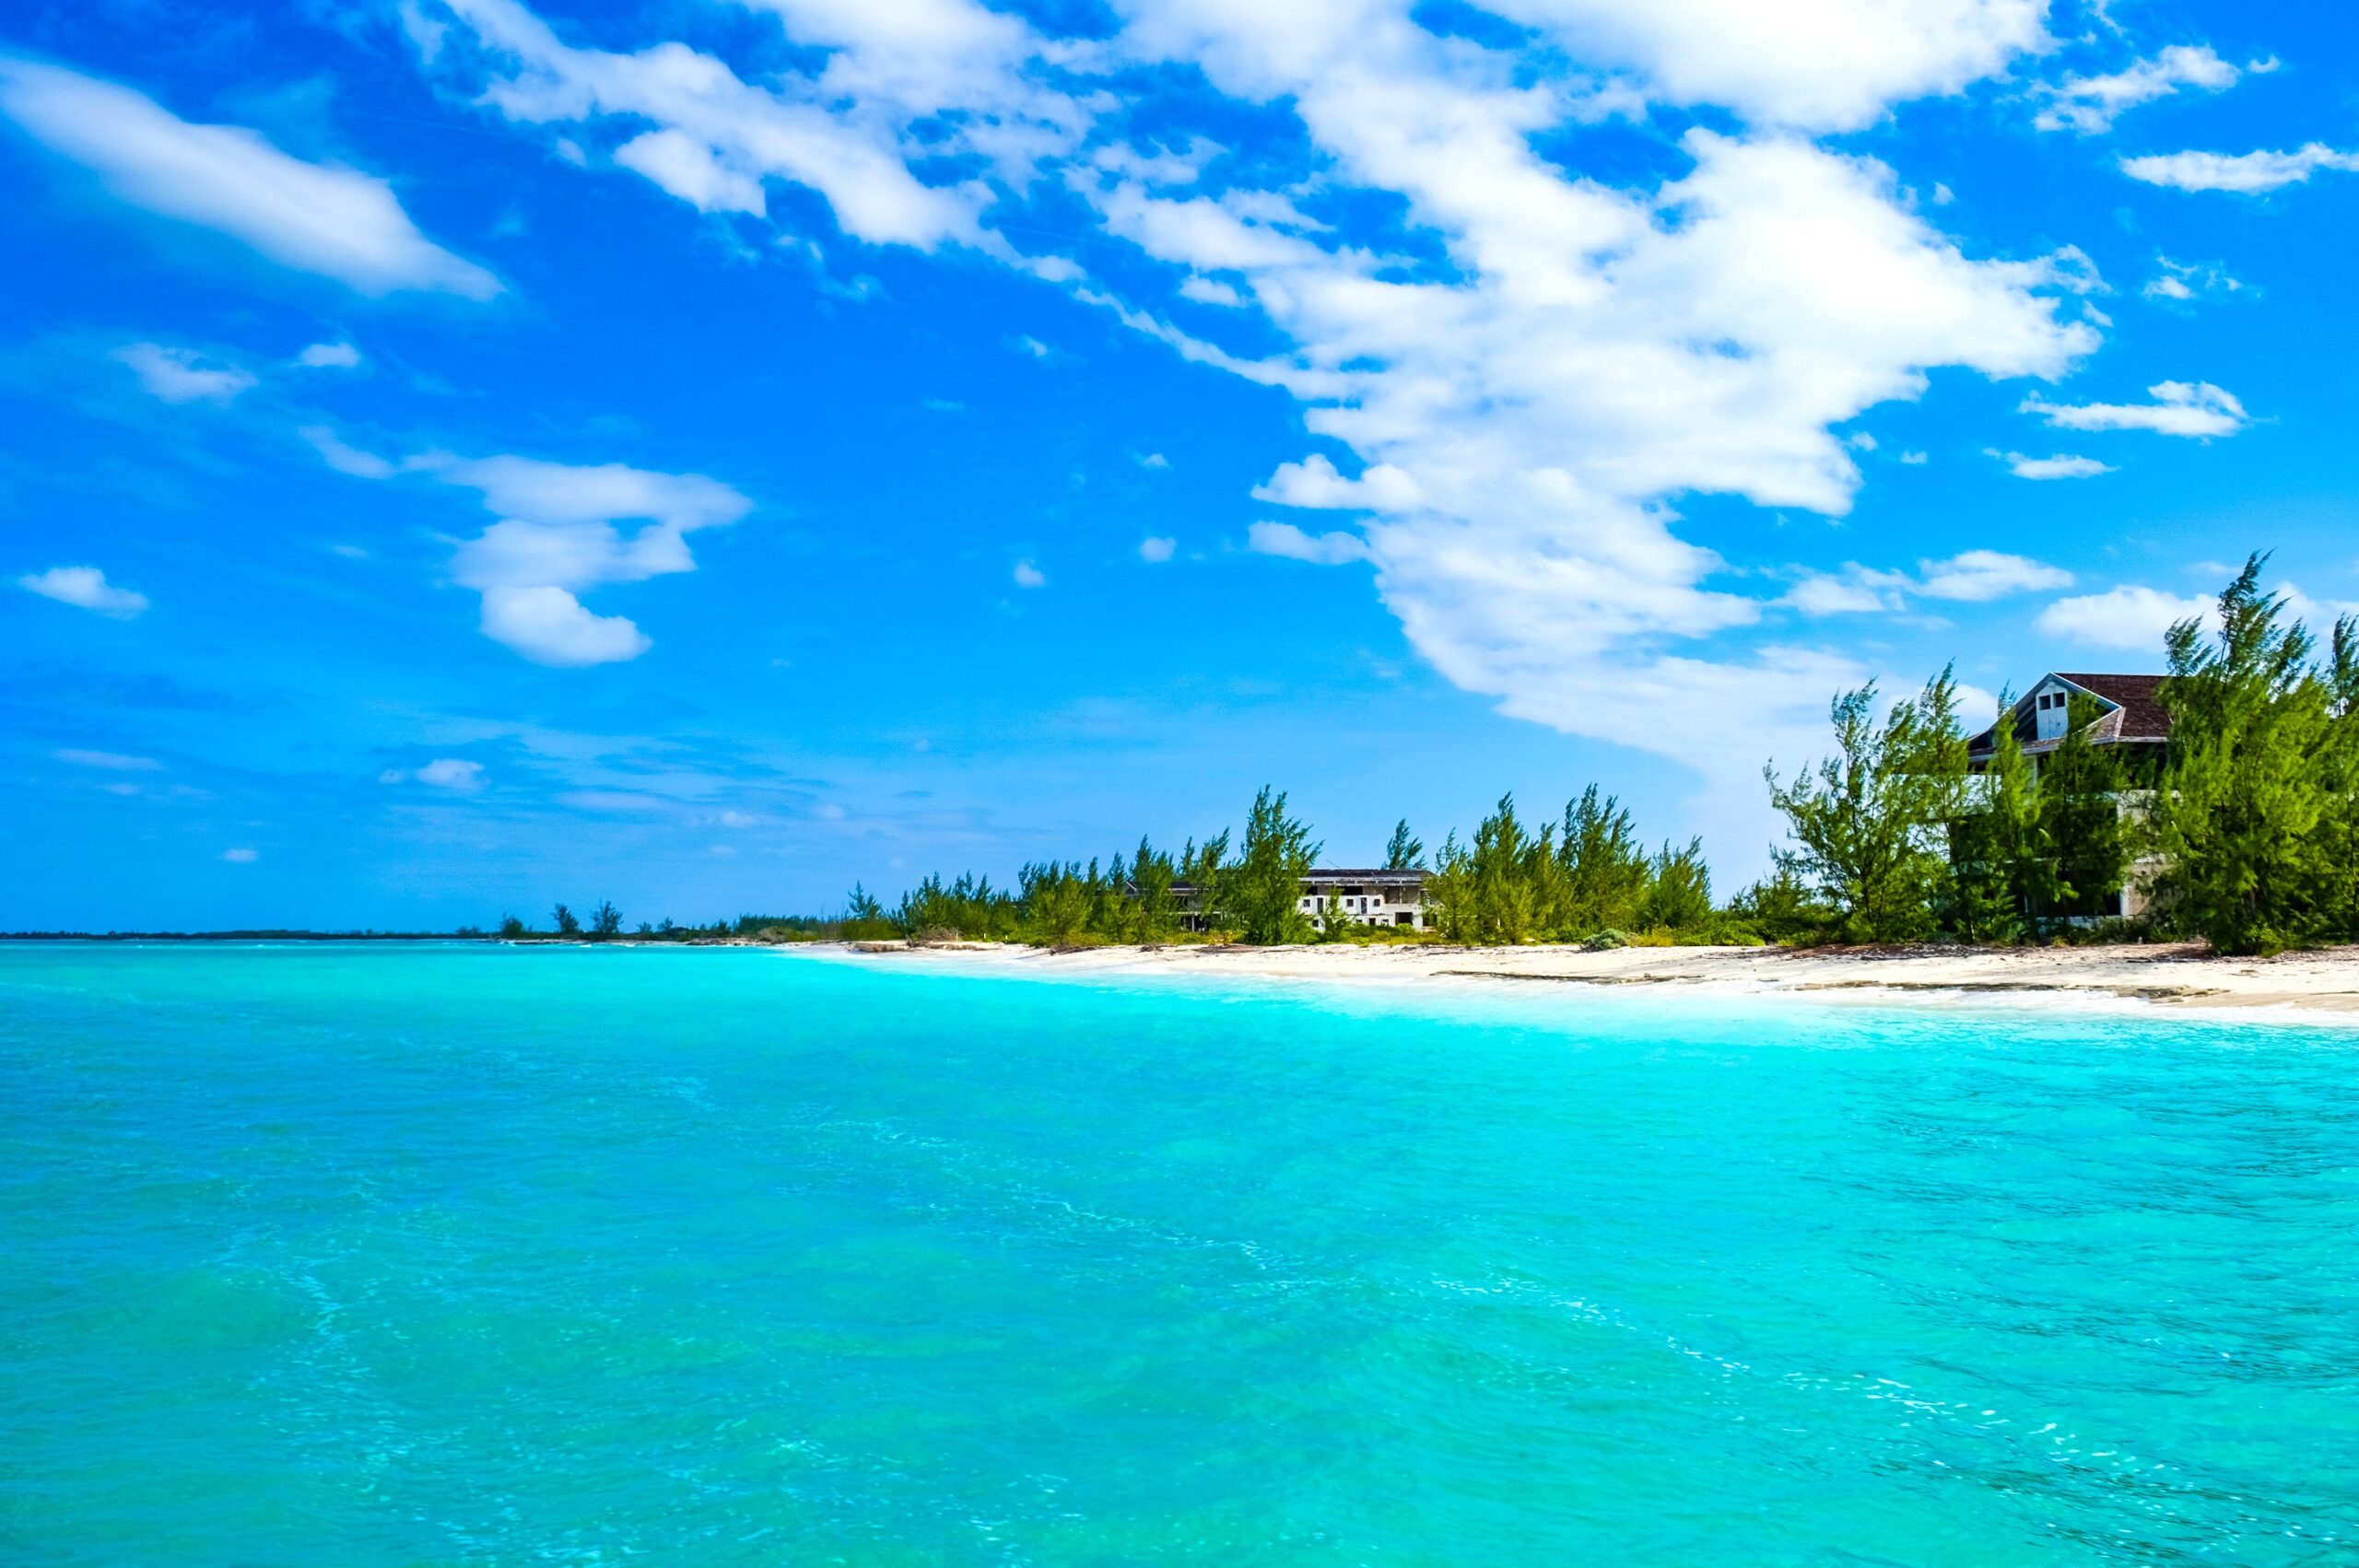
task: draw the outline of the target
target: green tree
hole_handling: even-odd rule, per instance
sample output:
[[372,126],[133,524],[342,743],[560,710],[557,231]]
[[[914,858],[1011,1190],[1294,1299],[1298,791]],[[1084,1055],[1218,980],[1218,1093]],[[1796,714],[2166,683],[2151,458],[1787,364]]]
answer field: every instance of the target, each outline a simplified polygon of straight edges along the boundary
[[2328,930],[2321,905],[2336,873],[2325,861],[2335,802],[2330,799],[2333,727],[2329,687],[2308,667],[2312,640],[2301,623],[2283,620],[2284,601],[2259,586],[2265,556],[2256,553],[2219,600],[2216,640],[2194,618],[2173,625],[2168,635],[2169,671],[2158,696],[2172,718],[2168,762],[2148,819],[2154,847],[2165,861],[2156,887],[2169,921],[2228,954],[2265,954],[2316,939]]
[[1790,866],[1779,864],[1770,875],[1749,885],[1731,899],[1725,912],[1725,924],[1735,930],[1748,932],[1766,942],[1787,944],[1805,944],[1819,942],[1837,922],[1837,913]]
[[1649,929],[1664,928],[1682,932],[1700,932],[1711,924],[1715,911],[1711,895],[1708,868],[1699,836],[1676,851],[1667,841],[1653,860],[1646,888],[1635,903],[1635,925]]
[[511,914],[503,915],[499,928],[499,935],[504,939],[513,940],[527,935],[527,929],[522,919]]
[[623,916],[611,901],[602,901],[593,915],[591,930],[593,934],[601,939],[612,938],[620,932],[623,922]]
[[2328,734],[2320,754],[2322,780],[2328,802],[2318,833],[2318,853],[2325,871],[2318,897],[2322,930],[2331,941],[2359,941],[2359,618],[2340,617],[2332,632],[2326,678],[2329,688]]
[[1286,813],[1286,795],[1265,786],[1257,795],[1248,823],[1238,864],[1223,879],[1222,907],[1249,943],[1268,944],[1306,942],[1311,934],[1310,922],[1298,905],[1302,880],[1315,864],[1320,847],[1311,842],[1306,825]]
[[1564,876],[1563,907],[1553,914],[1564,935],[1579,940],[1604,929],[1616,929],[1638,922],[1638,906],[1652,875],[1649,859],[1635,833],[1631,816],[1614,795],[1602,796],[1593,783],[1566,807],[1557,856]]
[[1427,916],[1431,928],[1450,942],[1473,942],[1472,870],[1468,855],[1459,843],[1454,827],[1446,831],[1445,838],[1436,854],[1434,867],[1425,882]]
[[552,914],[556,931],[561,936],[577,936],[581,934],[581,929],[579,919],[573,914],[568,906],[561,902],[555,905]]
[[1186,844],[1179,860],[1180,880],[1193,890],[1197,913],[1206,931],[1229,929],[1225,910],[1228,876],[1231,869],[1226,860],[1230,840],[1228,829],[1207,838],[1200,848],[1191,838]]
[[1067,864],[1052,860],[1021,867],[1018,875],[1018,900],[1024,911],[1024,921],[1032,941],[1050,945],[1068,945],[1084,933],[1090,916],[1090,892],[1078,863]]
[[1895,703],[1881,726],[1874,721],[1874,683],[1838,696],[1829,708],[1838,751],[1783,785],[1773,767],[1764,768],[1773,804],[1787,817],[1792,847],[1776,849],[1778,863],[1816,887],[1835,907],[1839,936],[1853,942],[1919,940],[1932,930],[1937,908],[1949,903],[1948,825],[1960,814],[1966,770],[1966,741],[1957,725],[1954,678],[1947,668],[1917,698]]
[[1132,938],[1144,945],[1166,941],[1179,927],[1179,907],[1173,889],[1179,878],[1178,869],[1170,854],[1155,851],[1146,837],[1142,837],[1131,864],[1128,881],[1133,904]]
[[2036,773],[2022,747],[2010,695],[2001,694],[1992,755],[1949,832],[1953,874],[1946,915],[1953,932],[1966,942],[2015,942],[2030,929],[2028,922],[2054,901],[2054,864]]
[[1495,811],[1478,824],[1470,849],[1462,857],[1462,877],[1450,884],[1461,903],[1455,921],[1462,940],[1484,943],[1520,943],[1532,939],[1540,912],[1532,876],[1533,849],[1538,842],[1523,828],[1511,794],[1502,796]]
[[1385,852],[1384,870],[1423,869],[1425,862],[1425,845],[1414,836],[1405,818],[1398,822],[1391,837]]
[[2125,781],[2116,747],[2095,744],[2095,730],[2102,710],[2094,699],[2073,693],[2069,699],[2066,735],[2040,769],[2038,783],[2039,832],[2052,859],[2044,884],[2027,891],[2026,903],[2036,920],[2045,915],[2092,917],[2114,913],[2129,864],[2129,848],[2120,810]]

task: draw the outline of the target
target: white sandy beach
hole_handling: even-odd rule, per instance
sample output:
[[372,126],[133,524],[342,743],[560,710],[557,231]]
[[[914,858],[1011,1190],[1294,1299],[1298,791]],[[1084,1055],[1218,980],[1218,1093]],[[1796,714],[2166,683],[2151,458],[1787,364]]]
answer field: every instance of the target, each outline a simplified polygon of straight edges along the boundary
[[2218,958],[2193,943],[2071,948],[1857,950],[1696,947],[1630,947],[1599,953],[1571,946],[1470,948],[1426,945],[1258,947],[1187,945],[1048,950],[1007,944],[962,943],[924,946],[874,942],[813,947],[854,962],[1051,977],[1191,975],[1337,982],[1680,987],[1876,1000],[2054,996],[2097,1000],[2130,1000],[2179,1009],[2283,1009],[2359,1017],[2359,946],[2288,954],[2267,959]]

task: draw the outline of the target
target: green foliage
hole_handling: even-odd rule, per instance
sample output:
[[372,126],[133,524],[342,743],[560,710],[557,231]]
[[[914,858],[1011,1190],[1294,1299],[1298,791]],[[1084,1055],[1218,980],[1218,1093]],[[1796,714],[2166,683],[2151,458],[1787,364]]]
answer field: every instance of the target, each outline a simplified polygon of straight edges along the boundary
[[1387,870],[1422,869],[1425,864],[1425,845],[1412,832],[1408,823],[1404,817],[1397,823],[1387,846],[1383,866]]
[[1932,933],[1936,908],[1951,902],[1948,827],[1962,813],[1966,773],[1966,739],[1958,727],[1954,676],[1946,668],[1917,698],[1895,703],[1881,726],[1873,720],[1874,684],[1837,696],[1830,708],[1838,753],[1782,786],[1772,767],[1764,769],[1773,804],[1787,817],[1793,848],[1776,850],[1777,863],[1812,885],[1834,907],[1837,935],[1854,942],[1916,941]]
[[611,901],[602,901],[593,915],[590,933],[600,939],[608,939],[619,934],[623,922],[623,916]]
[[2075,693],[2069,703],[2066,735],[2040,769],[2037,783],[2039,828],[2045,852],[2053,856],[2052,868],[2025,891],[2025,903],[2042,935],[2053,930],[2054,917],[2100,917],[2114,914],[2130,859],[2120,803],[2126,782],[2116,748],[2095,744],[2093,733],[2101,710],[2092,699]]
[[1565,809],[1562,840],[1556,857],[1563,883],[1561,906],[1550,911],[1550,924],[1567,935],[1579,936],[1601,929],[1639,923],[1639,907],[1649,886],[1652,870],[1648,855],[1637,839],[1629,813],[1612,796],[1602,797],[1594,783]]
[[1529,831],[1508,795],[1479,824],[1471,845],[1461,847],[1453,829],[1446,837],[1427,883],[1427,897],[1437,930],[1449,941],[1481,944],[1515,943],[1536,940],[1579,941],[1603,930],[1648,926],[1696,940],[1707,939],[1716,923],[1701,841],[1649,856],[1637,837],[1629,812],[1592,785],[1566,805],[1561,823]]
[[1636,903],[1639,926],[1683,930],[1703,930],[1711,926],[1715,913],[1710,889],[1709,872],[1699,837],[1675,852],[1667,841],[1653,860],[1649,880]]
[[1019,871],[1017,897],[1024,915],[1022,931],[1027,940],[1046,945],[1071,945],[1077,942],[1086,929],[1093,907],[1093,875],[1086,878],[1078,862],[1062,863],[1052,860],[1024,865]]
[[1770,876],[1755,882],[1736,895],[1721,916],[1719,923],[1722,939],[1806,945],[1824,941],[1837,923],[1837,913],[1790,866],[1778,865]]
[[2154,848],[2165,859],[2155,889],[2170,925],[2207,939],[2220,953],[2267,954],[2329,935],[2347,867],[2330,863],[2338,825],[2350,815],[2345,651],[2323,679],[2307,663],[2313,642],[2303,626],[2283,621],[2284,601],[2259,586],[2265,556],[2256,554],[2219,599],[2219,637],[2210,639],[2198,620],[2179,622],[2168,633],[2169,673],[2159,694],[2172,719],[2169,761],[2148,818]]
[[1238,862],[1222,877],[1217,911],[1234,923],[1245,941],[1261,945],[1305,942],[1311,933],[1310,922],[1298,905],[1301,879],[1315,865],[1320,847],[1310,841],[1306,825],[1285,813],[1286,795],[1265,786],[1257,795],[1249,818]]
[[528,934],[526,926],[522,919],[512,914],[503,915],[499,930],[499,935],[504,939],[513,940]]
[[554,905],[552,915],[555,930],[561,936],[579,936],[582,930],[578,919],[563,902]]
[[2327,800],[2318,831],[2318,860],[2322,871],[2315,895],[2324,930],[2340,940],[2359,939],[2359,620],[2347,616],[2339,618],[2331,635],[2330,655],[2324,676],[2328,688],[2329,711],[2326,741],[2319,752],[2319,766]]
[[1954,873],[1946,914],[1953,932],[1967,942],[2014,942],[2028,934],[2031,919],[2053,901],[2054,861],[2034,768],[2022,748],[2010,696],[2002,692],[1995,724],[1993,753],[1968,800],[1968,807],[1951,825],[1950,845]]

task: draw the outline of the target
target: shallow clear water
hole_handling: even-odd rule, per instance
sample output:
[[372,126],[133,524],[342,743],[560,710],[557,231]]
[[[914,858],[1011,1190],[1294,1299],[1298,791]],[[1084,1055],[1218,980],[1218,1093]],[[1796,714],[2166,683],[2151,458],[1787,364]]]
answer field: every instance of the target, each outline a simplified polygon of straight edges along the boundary
[[51,1564],[862,1563],[2318,1563],[2359,1560],[2359,1034],[2158,1014],[1841,1009],[1560,990],[1386,995],[1214,983],[1091,986],[904,974],[764,953],[414,947],[8,947],[0,971],[0,1562]]

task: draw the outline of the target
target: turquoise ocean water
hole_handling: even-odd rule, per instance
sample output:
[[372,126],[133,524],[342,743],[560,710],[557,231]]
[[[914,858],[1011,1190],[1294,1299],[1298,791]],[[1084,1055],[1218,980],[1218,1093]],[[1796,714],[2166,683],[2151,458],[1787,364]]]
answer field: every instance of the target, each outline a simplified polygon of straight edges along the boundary
[[1207,983],[1072,984],[909,974],[767,953],[419,947],[8,947],[0,972],[0,1562],[34,1564],[1052,1563],[2144,1564],[2359,1562],[2359,1033],[2165,1014],[1844,1009],[1540,988],[1438,996]]

